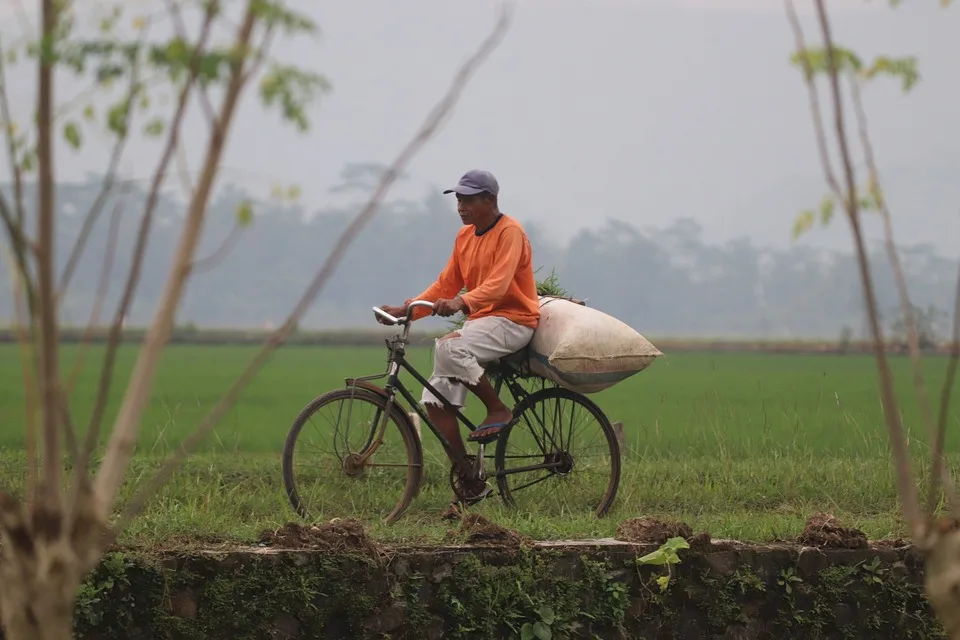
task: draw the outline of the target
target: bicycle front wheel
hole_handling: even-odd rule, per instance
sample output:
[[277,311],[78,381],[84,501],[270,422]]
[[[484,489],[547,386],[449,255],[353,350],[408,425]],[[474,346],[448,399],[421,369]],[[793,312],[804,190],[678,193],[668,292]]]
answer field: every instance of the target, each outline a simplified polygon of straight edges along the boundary
[[397,404],[393,404],[385,427],[383,423],[387,400],[384,396],[362,388],[349,387],[327,393],[313,400],[297,416],[287,436],[282,455],[283,480],[291,505],[304,519],[375,516],[390,524],[404,512],[416,494],[422,477],[423,462],[420,442],[408,418]]
[[510,506],[519,506],[518,496],[534,510],[547,510],[554,515],[566,515],[584,508],[592,509],[597,517],[605,516],[615,500],[620,479],[621,463],[619,444],[609,420],[596,404],[581,394],[559,387],[552,387],[533,392],[515,407],[513,424],[499,435],[495,457],[497,480],[502,500]]

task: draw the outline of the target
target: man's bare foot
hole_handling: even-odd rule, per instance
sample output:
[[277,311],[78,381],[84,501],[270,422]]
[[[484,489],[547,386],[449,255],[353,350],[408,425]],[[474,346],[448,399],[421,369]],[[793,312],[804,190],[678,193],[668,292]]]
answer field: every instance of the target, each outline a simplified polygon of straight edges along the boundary
[[501,410],[489,411],[486,419],[468,436],[468,440],[473,441],[483,440],[494,437],[512,420],[513,414],[511,409],[505,407]]
[[482,428],[488,425],[495,424],[504,424],[509,423],[513,416],[511,409],[504,407],[503,409],[491,412],[489,412],[486,418],[478,428]]

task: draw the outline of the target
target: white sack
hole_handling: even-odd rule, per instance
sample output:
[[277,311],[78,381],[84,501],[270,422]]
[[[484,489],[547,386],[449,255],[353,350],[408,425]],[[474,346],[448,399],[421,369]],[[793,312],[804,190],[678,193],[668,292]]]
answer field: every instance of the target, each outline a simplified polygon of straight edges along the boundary
[[540,320],[529,346],[529,367],[532,372],[579,393],[594,393],[610,387],[648,367],[662,353],[651,343],[631,327],[604,312],[560,298],[540,296]]

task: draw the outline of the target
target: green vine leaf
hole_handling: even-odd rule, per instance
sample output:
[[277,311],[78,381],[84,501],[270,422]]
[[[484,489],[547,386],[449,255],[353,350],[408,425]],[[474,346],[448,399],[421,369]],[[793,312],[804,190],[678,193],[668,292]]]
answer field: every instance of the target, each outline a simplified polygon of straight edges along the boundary
[[658,549],[636,560],[637,564],[652,565],[659,565],[676,564],[680,562],[678,551],[682,549],[689,549],[689,543],[682,537],[678,536],[669,539]]
[[670,576],[668,575],[657,577],[656,582],[660,588],[661,593],[665,592],[669,586],[670,580]]

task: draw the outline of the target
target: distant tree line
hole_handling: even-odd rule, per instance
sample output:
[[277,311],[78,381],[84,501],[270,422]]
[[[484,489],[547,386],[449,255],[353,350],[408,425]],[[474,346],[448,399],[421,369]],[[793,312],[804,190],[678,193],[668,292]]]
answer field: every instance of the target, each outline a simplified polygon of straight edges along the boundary
[[[531,237],[540,277],[554,270],[565,289],[650,336],[856,339],[863,335],[862,303],[853,256],[797,244],[785,250],[759,247],[745,237],[722,244],[706,243],[699,223],[687,217],[660,228],[642,229],[620,220],[609,219],[601,230],[582,230],[564,247],[548,241],[542,227],[518,214]],[[355,211],[349,205],[309,211],[295,201],[272,200],[252,202],[253,223],[239,231],[237,211],[250,196],[227,184],[213,202],[199,255],[213,257],[199,264],[203,271],[192,281],[179,315],[178,324],[205,327],[259,328],[280,322]],[[390,200],[354,245],[302,326],[309,329],[373,327],[369,307],[413,295],[430,283],[448,258],[459,223],[451,200],[437,192],[427,192],[420,200]],[[929,339],[945,338],[956,270],[955,258],[938,255],[929,245],[901,247],[907,276]],[[141,325],[153,310],[169,265],[183,206],[171,197],[162,200],[145,262],[141,286],[126,324]],[[66,324],[84,325],[96,296],[113,203],[108,203],[94,229],[61,310]],[[61,270],[83,222],[77,212],[86,211],[98,192],[99,176],[59,186],[58,205],[63,211],[58,238],[58,260]],[[134,213],[145,194],[132,186],[124,197],[131,216],[121,217],[111,286],[101,319],[108,321],[122,289],[120,274],[127,274],[136,228]],[[898,325],[893,281],[880,246],[872,256],[882,308],[890,310],[887,325],[895,331]],[[334,191],[363,196],[376,165],[351,165]],[[8,276],[0,284],[0,319],[6,325],[13,316]]]

